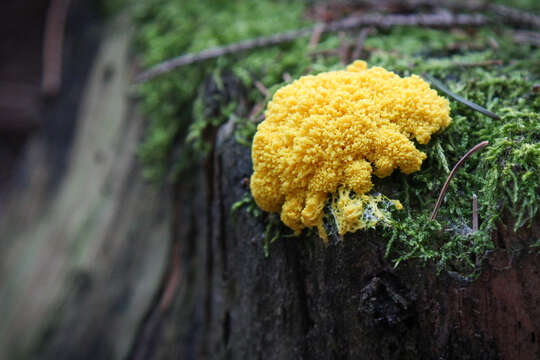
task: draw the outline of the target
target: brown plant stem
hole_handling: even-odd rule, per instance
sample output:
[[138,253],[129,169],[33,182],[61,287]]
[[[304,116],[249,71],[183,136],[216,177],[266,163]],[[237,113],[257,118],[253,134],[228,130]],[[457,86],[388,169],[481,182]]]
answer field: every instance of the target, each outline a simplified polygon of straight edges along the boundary
[[478,219],[478,199],[476,194],[473,194],[472,201],[472,228],[473,232],[479,231],[478,230],[479,226]]
[[450,182],[459,168],[464,162],[468,158],[474,153],[488,145],[490,143],[487,141],[482,141],[469,150],[455,165],[448,176],[443,186],[436,203],[434,208],[430,217],[430,221],[434,220],[442,203]]

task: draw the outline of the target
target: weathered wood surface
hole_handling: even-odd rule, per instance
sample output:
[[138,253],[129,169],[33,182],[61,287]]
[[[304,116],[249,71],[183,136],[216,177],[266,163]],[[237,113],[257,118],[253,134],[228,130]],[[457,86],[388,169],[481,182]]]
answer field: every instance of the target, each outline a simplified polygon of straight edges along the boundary
[[[59,178],[54,173],[58,168],[45,135],[39,133],[29,144],[17,178],[13,182],[9,196],[4,197],[0,230],[0,306],[3,315],[0,324],[0,359],[123,359],[128,353],[139,323],[144,317],[159,287],[168,259],[169,230],[168,201],[165,192],[158,192],[143,181],[135,154],[144,128],[144,120],[135,110],[135,103],[128,98],[133,70],[128,50],[131,45],[131,26],[123,17],[107,29],[87,80],[78,85],[84,89],[76,120],[76,128],[69,154],[65,174]],[[52,177],[57,183],[53,193],[47,185]],[[71,142],[59,132],[56,142]],[[53,119],[52,130],[59,119]],[[71,93],[62,93],[62,97],[69,97]],[[58,114],[66,113],[59,109]]]

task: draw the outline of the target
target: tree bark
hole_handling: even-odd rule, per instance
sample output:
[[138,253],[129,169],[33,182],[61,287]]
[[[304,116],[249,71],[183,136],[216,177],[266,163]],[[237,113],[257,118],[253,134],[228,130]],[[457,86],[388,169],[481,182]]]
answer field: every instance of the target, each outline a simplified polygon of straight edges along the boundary
[[[265,258],[263,249],[265,225],[244,210],[233,216],[230,208],[247,190],[244,179],[251,174],[250,151],[230,138],[230,129],[226,126],[219,131],[210,169],[200,170],[208,191],[198,193],[200,198],[190,204],[189,216],[177,206],[177,226],[190,228],[197,235],[178,238],[181,255],[181,273],[191,275],[182,279],[184,291],[178,294],[172,311],[162,321],[160,334],[156,333],[154,350],[147,352],[158,359],[171,358],[171,348],[179,358],[346,359],[537,359],[540,355],[537,337],[540,329],[538,254],[527,246],[540,235],[538,221],[530,228],[514,233],[511,218],[506,218],[493,237],[500,246],[486,255],[480,279],[471,282],[448,271],[436,276],[435,269],[412,262],[400,265],[397,269],[384,257],[385,243],[375,232],[359,232],[326,245],[316,236],[278,240],[270,246],[270,256]],[[185,189],[178,187],[180,203],[189,204]]]

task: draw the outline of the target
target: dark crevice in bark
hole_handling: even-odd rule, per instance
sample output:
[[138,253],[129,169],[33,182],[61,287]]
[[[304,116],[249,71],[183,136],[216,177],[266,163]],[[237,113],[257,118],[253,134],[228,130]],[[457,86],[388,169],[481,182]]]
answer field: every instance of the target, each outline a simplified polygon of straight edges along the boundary
[[228,257],[227,240],[226,217],[229,215],[225,205],[225,196],[223,182],[225,180],[223,176],[223,168],[222,153],[217,153],[215,159],[215,178],[217,203],[215,208],[216,212],[214,216],[216,220],[215,228],[218,230],[215,236],[216,238],[216,250],[219,246],[219,250],[221,257],[221,278],[225,288],[223,309],[224,315],[222,322],[222,341],[226,352],[229,341],[231,328],[230,304],[232,295],[230,289],[228,269]]
[[[301,328],[304,335],[309,334],[314,325],[314,321],[310,315],[310,308],[308,300],[308,296],[306,286],[308,266],[303,265],[301,260],[302,254],[300,247],[302,245],[299,241],[293,242],[287,241],[286,243],[287,253],[291,255],[296,288],[299,304]],[[308,344],[304,338],[299,345],[299,351],[302,358],[309,358],[308,349]]]
[[215,216],[218,222],[217,226],[218,232],[216,235],[221,252],[222,256],[222,274],[224,282],[227,283],[228,269],[227,249],[226,234],[226,226],[225,217],[228,216],[228,212],[225,206],[222,169],[223,169],[222,158],[219,154],[216,159],[216,180],[218,197],[219,199],[217,208],[218,210]]
[[229,343],[231,327],[231,321],[230,312],[228,311],[226,311],[225,316],[225,318],[223,322],[223,337],[225,348]]
[[[215,196],[215,166],[214,162],[215,152],[215,144],[217,129],[212,127],[205,130],[204,138],[212,146],[206,159],[204,168],[205,172],[206,199],[206,217],[205,221],[206,225],[205,254],[205,269],[206,273],[205,280],[204,307],[204,329],[207,334],[211,333],[213,317],[212,303],[214,279],[214,262],[213,241],[215,229],[213,227],[213,204]],[[211,336],[206,336],[202,344],[201,352],[202,358],[210,358],[210,346]]]

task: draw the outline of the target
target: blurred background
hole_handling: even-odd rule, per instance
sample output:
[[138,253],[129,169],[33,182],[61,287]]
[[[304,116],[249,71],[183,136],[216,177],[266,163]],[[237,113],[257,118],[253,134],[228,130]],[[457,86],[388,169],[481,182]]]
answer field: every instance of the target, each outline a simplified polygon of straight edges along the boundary
[[[179,262],[190,257],[192,249],[179,250],[181,240],[196,236],[197,201],[188,214],[181,193],[194,189],[190,175],[204,168],[217,127],[239,109],[249,121],[237,123],[237,141],[248,145],[269,97],[278,86],[304,74],[340,68],[358,58],[407,74],[411,64],[421,64],[426,59],[487,67],[511,63],[500,49],[510,43],[516,67],[539,74],[539,1],[406,1],[164,0],[3,0],[0,13],[0,312],[0,359],[68,359],[199,358],[191,334],[202,334],[200,317],[185,328],[173,323],[183,320],[180,309],[186,302]],[[167,59],[241,41],[304,29],[310,30],[274,44],[199,60],[140,84],[135,76]],[[320,26],[355,16],[370,16],[375,13],[404,15],[435,14],[444,20],[455,13],[485,16],[438,28],[438,24],[425,25],[419,17],[409,27],[372,23],[325,33]],[[197,228],[204,234],[210,222]]]

